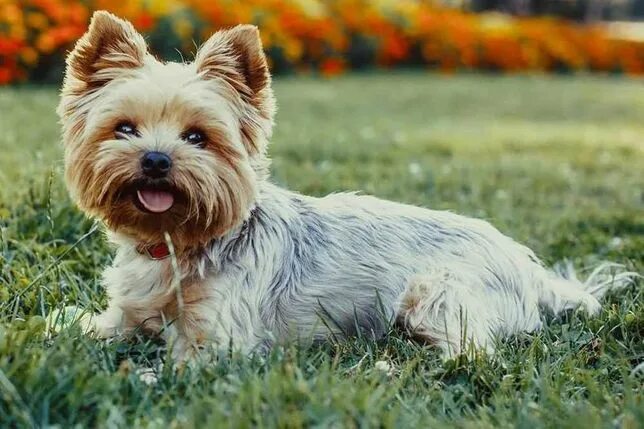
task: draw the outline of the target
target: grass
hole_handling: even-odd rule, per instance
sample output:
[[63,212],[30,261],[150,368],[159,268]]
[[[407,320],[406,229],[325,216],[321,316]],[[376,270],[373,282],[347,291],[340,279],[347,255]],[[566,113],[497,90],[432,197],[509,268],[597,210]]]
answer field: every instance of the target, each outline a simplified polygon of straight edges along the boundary
[[[275,351],[264,360],[227,355],[210,365],[176,372],[160,368],[157,385],[147,386],[137,370],[154,366],[165,357],[162,345],[144,337],[127,343],[86,339],[74,328],[51,338],[45,334],[44,317],[54,309],[73,304],[98,311],[106,302],[97,280],[102,266],[110,261],[110,252],[100,233],[87,234],[93,226],[69,201],[61,181],[61,152],[55,114],[56,90],[51,88],[1,89],[0,95],[0,427],[44,426],[159,427],[374,427],[446,426],[467,427],[640,427],[644,424],[643,373],[633,369],[644,362],[644,299],[641,283],[609,296],[601,316],[591,319],[574,312],[552,319],[542,332],[506,340],[494,357],[475,356],[442,362],[433,348],[411,342],[397,331],[377,343],[362,339],[310,348],[292,347]],[[297,77],[275,82],[280,109],[272,151],[274,181],[302,192],[319,195],[342,189],[362,190],[382,197],[487,218],[506,233],[531,246],[548,264],[567,258],[581,268],[608,259],[644,272],[644,120],[644,89],[641,82],[607,78],[454,76],[403,73],[344,77],[329,82]],[[378,370],[376,361],[388,361],[391,371]]]

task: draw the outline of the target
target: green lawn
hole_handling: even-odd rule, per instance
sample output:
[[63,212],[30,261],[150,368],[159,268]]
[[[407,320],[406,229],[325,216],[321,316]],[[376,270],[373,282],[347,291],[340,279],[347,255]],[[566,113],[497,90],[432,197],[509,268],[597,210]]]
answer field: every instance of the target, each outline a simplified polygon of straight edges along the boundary
[[[129,343],[103,342],[82,337],[76,328],[50,339],[45,335],[43,315],[69,304],[99,310],[106,302],[97,280],[102,266],[110,261],[110,252],[99,231],[81,239],[93,226],[70,203],[61,181],[61,152],[55,107],[56,89],[0,89],[0,427],[53,424],[109,427],[190,427],[194,426],[249,427],[397,427],[433,425],[467,427],[640,427],[644,426],[643,369],[633,370],[644,361],[644,281],[609,297],[601,317],[590,319],[575,312],[550,320],[545,331],[505,341],[496,356],[441,362],[433,348],[412,343],[397,331],[376,344],[362,339],[310,349],[275,350],[264,362],[233,355],[203,368],[161,369],[157,385],[147,386],[136,368],[157,367],[165,355],[162,345],[144,338]],[[578,267],[591,266],[602,260],[612,260],[644,273],[644,88],[642,82],[608,78],[454,76],[402,73],[344,77],[327,81],[299,78],[278,80],[275,85],[280,108],[272,150],[274,181],[314,196],[351,188],[391,199],[486,218],[508,234],[529,245],[549,264],[569,257]],[[376,368],[377,360],[391,364],[389,374]]]

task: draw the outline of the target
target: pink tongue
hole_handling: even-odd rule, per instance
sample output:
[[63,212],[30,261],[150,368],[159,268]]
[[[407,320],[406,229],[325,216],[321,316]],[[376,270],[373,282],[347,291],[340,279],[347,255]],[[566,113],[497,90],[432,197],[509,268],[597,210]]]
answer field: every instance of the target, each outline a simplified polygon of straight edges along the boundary
[[171,193],[162,191],[146,190],[140,190],[136,193],[141,204],[148,210],[155,213],[161,213],[170,209],[174,202],[174,198]]

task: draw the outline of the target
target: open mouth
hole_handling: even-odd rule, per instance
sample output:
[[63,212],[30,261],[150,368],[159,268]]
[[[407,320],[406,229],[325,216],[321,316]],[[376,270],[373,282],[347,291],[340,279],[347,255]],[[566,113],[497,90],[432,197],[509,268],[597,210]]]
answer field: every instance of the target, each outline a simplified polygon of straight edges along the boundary
[[169,190],[154,188],[144,187],[136,190],[135,198],[135,202],[138,208],[151,213],[163,213],[171,209],[175,202],[174,194]]

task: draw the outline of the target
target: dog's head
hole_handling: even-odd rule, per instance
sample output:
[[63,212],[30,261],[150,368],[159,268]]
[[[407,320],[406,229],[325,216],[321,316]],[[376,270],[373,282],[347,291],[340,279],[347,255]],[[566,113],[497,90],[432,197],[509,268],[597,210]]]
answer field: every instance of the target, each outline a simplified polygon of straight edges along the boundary
[[186,246],[198,245],[220,236],[243,221],[253,207],[259,182],[265,179],[268,161],[265,153],[275,109],[268,68],[257,28],[249,25],[242,25],[216,33],[202,45],[191,63],[163,63],[151,55],[143,38],[129,23],[103,11],[94,14],[87,32],[77,43],[67,59],[67,66],[58,113],[62,120],[65,155],[66,182],[72,196],[83,210],[105,221],[111,229],[126,233],[145,243],[163,241],[164,233],[168,232],[176,244]]

